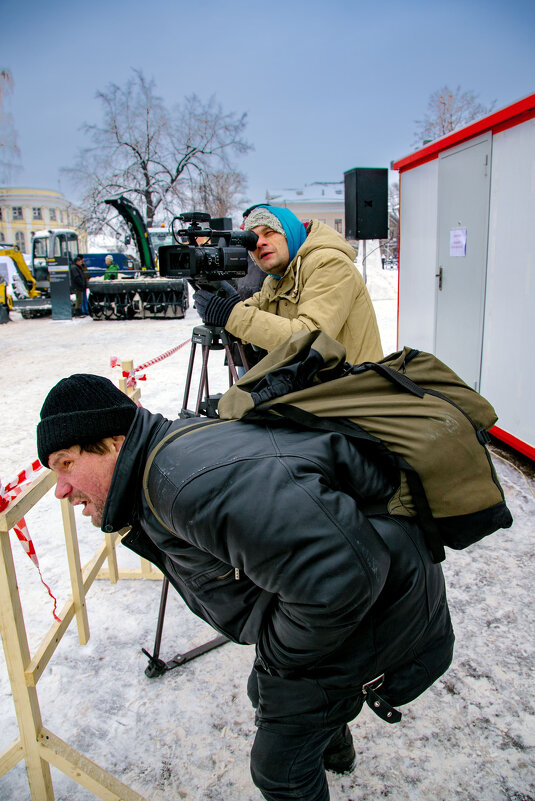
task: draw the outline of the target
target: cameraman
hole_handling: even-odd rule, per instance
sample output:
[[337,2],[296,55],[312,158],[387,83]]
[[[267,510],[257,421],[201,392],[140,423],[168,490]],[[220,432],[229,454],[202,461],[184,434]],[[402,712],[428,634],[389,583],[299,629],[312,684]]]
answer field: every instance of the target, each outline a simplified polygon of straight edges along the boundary
[[197,310],[205,323],[224,327],[230,334],[269,352],[298,331],[320,329],[344,345],[348,361],[357,364],[364,361],[378,361],[383,355],[379,332],[373,305],[362,276],[354,265],[355,251],[343,237],[326,224],[314,219],[305,226],[289,209],[262,205],[254,207],[244,222],[244,230],[253,230],[258,236],[257,248],[252,254],[254,261],[267,276],[260,291],[244,301],[235,292],[224,298],[202,288],[193,295]]

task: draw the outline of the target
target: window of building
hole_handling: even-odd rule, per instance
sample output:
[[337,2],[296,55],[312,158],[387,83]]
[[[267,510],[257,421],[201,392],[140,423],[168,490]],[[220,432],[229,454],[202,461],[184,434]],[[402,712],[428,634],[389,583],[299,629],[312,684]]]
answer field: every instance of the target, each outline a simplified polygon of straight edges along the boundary
[[42,211],[41,207],[33,207],[32,210],[32,218],[35,220],[41,220],[42,218]]
[[1,233],[0,231],[0,243],[4,243],[5,241],[5,236],[2,231]]
[[3,219],[3,211],[1,207],[0,208],[0,221],[4,220]]
[[337,232],[342,233],[342,219],[335,219],[334,222],[334,227]]
[[50,221],[56,221],[56,210],[52,208],[50,209],[49,210],[49,217]]
[[59,219],[62,224],[63,222],[63,211],[61,210],[59,210]]
[[25,252],[25,237],[23,232],[19,231],[17,231],[15,235],[15,243],[19,248],[22,252]]
[[23,212],[22,207],[12,207],[13,220],[23,220]]

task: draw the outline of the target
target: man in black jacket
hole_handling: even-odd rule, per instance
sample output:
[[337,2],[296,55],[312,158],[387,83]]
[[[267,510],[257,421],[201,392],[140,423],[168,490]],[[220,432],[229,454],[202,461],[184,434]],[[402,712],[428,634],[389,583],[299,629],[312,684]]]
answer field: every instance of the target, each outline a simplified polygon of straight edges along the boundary
[[73,312],[74,316],[81,316],[86,313],[84,310],[84,299],[86,299],[86,292],[88,280],[86,276],[86,269],[84,262],[83,256],[79,254],[75,256],[74,261],[70,266],[70,291],[75,293],[76,298]]
[[363,450],[341,434],[306,431],[274,419],[272,423],[200,419],[170,421],[137,406],[105,378],[79,373],[57,383],[44,401],[37,433],[39,459],[57,473],[56,495],[84,508],[82,513],[106,533],[131,525],[123,544],[159,566],[193,612],[236,643],[256,644],[256,657],[247,688],[256,710],[257,732],[251,755],[252,778],[268,801],[328,801],[329,793],[324,768],[342,772],[353,769],[355,753],[347,723],[357,716],[365,702],[388,723],[402,717],[395,707],[415,699],[450,666],[454,641],[440,566],[431,562],[419,526],[408,518],[363,514],[384,504],[397,486],[400,477],[370,460]]

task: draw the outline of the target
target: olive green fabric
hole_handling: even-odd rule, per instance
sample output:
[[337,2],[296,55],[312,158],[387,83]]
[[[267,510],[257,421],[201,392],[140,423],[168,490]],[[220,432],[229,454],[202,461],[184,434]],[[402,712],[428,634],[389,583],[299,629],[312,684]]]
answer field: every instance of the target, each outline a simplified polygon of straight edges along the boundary
[[354,263],[355,251],[342,236],[326,224],[313,220],[309,225],[307,237],[281,279],[267,276],[260,291],[248,299],[235,305],[225,326],[226,330],[243,341],[257,346],[270,352],[296,333],[322,330],[345,347],[348,359],[355,363],[368,359],[377,360],[384,357],[374,308],[363,278]]
[[[420,477],[434,519],[471,514],[503,503],[503,495],[487,449],[477,436],[477,431],[485,432],[498,420],[492,405],[462,381],[453,371],[431,354],[406,348],[383,359],[379,364],[389,366],[427,390],[422,398],[403,390],[370,368],[326,381],[337,367],[342,368],[345,358],[344,348],[324,333],[317,332],[296,334],[263,359],[222,396],[219,402],[219,414],[222,419],[241,418],[256,408],[251,393],[266,374],[298,362],[312,349],[322,356],[322,366],[313,377],[312,385],[259,404],[256,411],[269,410],[272,405],[286,404],[321,417],[348,419],[379,439],[392,451],[404,458]],[[413,515],[415,510],[406,481],[402,480],[400,489],[390,501],[389,512],[401,515]],[[444,394],[451,402],[431,394],[434,390]]]

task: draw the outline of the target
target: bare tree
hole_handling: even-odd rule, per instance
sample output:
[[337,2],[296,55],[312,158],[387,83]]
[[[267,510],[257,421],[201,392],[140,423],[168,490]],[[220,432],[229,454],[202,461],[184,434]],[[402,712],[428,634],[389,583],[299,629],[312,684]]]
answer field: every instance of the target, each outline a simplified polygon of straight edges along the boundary
[[399,225],[399,182],[394,182],[389,185],[388,192],[388,239],[380,240],[381,250],[381,255],[387,260],[397,263],[398,259]]
[[196,184],[192,187],[191,198],[193,204],[192,208],[208,212],[213,217],[231,217],[233,212],[245,203],[244,192],[246,188],[246,180],[243,173],[234,171],[218,171],[205,173]]
[[20,157],[20,152],[17,143],[17,134],[14,125],[12,115],[6,111],[5,104],[5,98],[13,91],[14,83],[12,75],[10,70],[6,68],[0,68],[0,181],[8,181],[13,172],[19,168],[17,162]]
[[460,85],[453,91],[446,85],[431,94],[428,101],[427,112],[422,120],[415,120],[417,126],[414,139],[414,145],[418,147],[427,141],[431,141],[452,132],[489,113],[494,109],[495,100],[488,107],[479,102],[477,94],[471,91],[462,91]]
[[[123,192],[137,206],[149,225],[153,224],[156,215],[174,215],[192,202],[192,191],[211,176],[230,174],[237,177],[232,158],[249,150],[250,146],[243,138],[246,125],[246,114],[225,113],[214,97],[203,103],[196,95],[187,96],[182,104],[169,108],[157,93],[154,81],[146,79],[141,70],[134,70],[134,74],[123,87],[111,83],[106,90],[96,94],[103,107],[102,124],[85,124],[83,129],[91,144],[80,151],[75,166],[66,171],[83,190],[81,206],[86,218],[86,227],[89,233],[99,233],[110,228],[116,231],[117,227],[110,218],[113,213],[103,200]],[[238,182],[236,192],[243,184]]]

